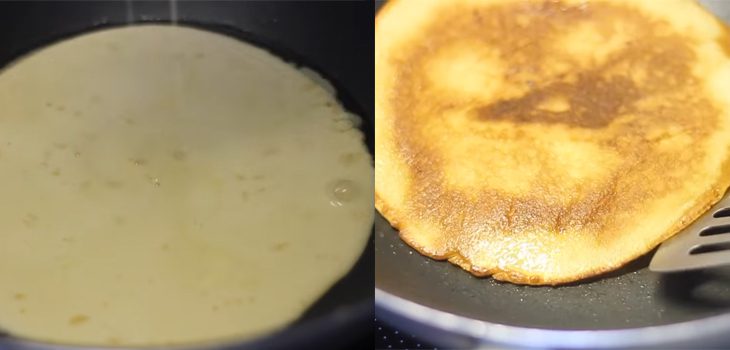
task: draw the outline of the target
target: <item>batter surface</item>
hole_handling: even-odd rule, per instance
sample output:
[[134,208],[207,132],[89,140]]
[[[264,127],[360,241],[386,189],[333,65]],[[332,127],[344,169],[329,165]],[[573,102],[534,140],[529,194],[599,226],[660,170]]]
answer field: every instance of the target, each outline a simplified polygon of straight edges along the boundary
[[288,325],[350,269],[363,250],[372,228],[373,172],[371,159],[353,117],[345,112],[330,92],[298,69],[263,50],[225,36],[190,28],[152,25],[98,31],[55,44],[26,56],[0,74],[0,329],[17,336],[53,342],[83,344],[142,345],[195,342],[262,335]]

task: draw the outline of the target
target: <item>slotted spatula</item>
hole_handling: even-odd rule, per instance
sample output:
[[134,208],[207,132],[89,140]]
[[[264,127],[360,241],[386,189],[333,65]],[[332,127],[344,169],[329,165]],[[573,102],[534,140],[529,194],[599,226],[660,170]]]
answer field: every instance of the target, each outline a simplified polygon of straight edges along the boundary
[[724,197],[701,217],[670,239],[662,243],[650,262],[649,269],[656,272],[674,272],[713,267],[724,265],[730,265],[730,193],[726,193]]

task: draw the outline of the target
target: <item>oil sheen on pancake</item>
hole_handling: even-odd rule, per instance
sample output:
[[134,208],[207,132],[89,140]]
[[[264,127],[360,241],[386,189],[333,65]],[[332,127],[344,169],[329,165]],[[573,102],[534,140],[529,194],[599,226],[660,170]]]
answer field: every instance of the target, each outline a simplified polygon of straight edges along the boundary
[[294,66],[261,49],[225,36],[190,28],[152,25],[104,30],[73,38],[32,53],[0,73],[0,331],[24,338],[58,343],[125,346],[177,344],[243,339],[271,333],[294,321],[354,265],[371,234],[373,212],[373,161],[349,115],[325,87]]
[[559,284],[580,280],[618,268],[650,250],[695,219],[721,197],[730,183],[730,64],[727,28],[695,2],[670,0],[554,1],[399,0],[388,2],[376,18],[376,207],[400,232],[402,239],[420,252],[435,259],[445,259],[476,275],[522,284]]

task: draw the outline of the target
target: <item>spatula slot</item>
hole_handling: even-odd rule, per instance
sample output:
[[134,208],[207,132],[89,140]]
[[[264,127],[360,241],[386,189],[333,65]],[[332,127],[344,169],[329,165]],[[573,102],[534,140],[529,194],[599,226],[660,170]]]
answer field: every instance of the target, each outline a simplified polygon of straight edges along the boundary
[[730,250],[730,242],[723,242],[719,243],[708,244],[696,246],[690,249],[689,254],[694,255],[708,253],[721,251]]
[[713,216],[713,217],[717,218],[726,217],[730,217],[730,208],[722,208],[714,213]]
[[714,226],[703,229],[699,234],[699,236],[710,236],[714,235],[730,233],[730,225],[717,225],[719,226]]

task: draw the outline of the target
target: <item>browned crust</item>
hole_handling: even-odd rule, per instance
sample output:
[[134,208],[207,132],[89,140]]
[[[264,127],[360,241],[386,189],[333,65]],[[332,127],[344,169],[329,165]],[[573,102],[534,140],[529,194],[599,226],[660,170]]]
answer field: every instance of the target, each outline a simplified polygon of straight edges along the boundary
[[[422,254],[437,260],[447,260],[478,277],[491,276],[498,280],[507,281],[519,284],[538,285],[555,285],[573,282],[602,274],[619,268],[649,251],[665,240],[674,235],[700,216],[722,197],[723,191],[730,186],[730,160],[726,160],[722,165],[721,174],[717,181],[715,189],[710,189],[698,197],[694,204],[686,212],[683,216],[676,219],[669,230],[664,234],[649,242],[635,254],[628,256],[621,261],[588,271],[561,278],[548,278],[525,271],[506,270],[495,267],[485,270],[474,268],[460,250],[451,250],[444,254],[437,255],[429,252],[429,248],[419,246],[416,241],[409,239],[407,233],[411,232],[408,215],[401,214],[398,209],[388,205],[376,188],[375,197],[375,206],[380,212],[391,224],[395,228],[400,231],[400,237],[408,244]],[[376,27],[378,24],[378,19],[384,11],[389,11],[395,1],[393,0],[384,6],[376,18]],[[722,45],[726,50],[730,48],[730,44]],[[719,192],[718,188],[724,190]]]
[[[596,270],[574,275],[569,278],[559,279],[545,279],[540,276],[495,268],[484,271],[475,270],[465,257],[458,251],[452,251],[444,255],[437,255],[429,254],[427,250],[404,237],[403,233],[410,230],[396,210],[388,206],[375,191],[375,206],[382,216],[388,220],[392,227],[399,231],[401,239],[422,255],[441,261],[445,260],[458,266],[477,277],[491,277],[497,280],[518,284],[533,285],[558,285],[570,283],[601,275],[618,269],[653,249],[667,239],[673,236],[699,217],[722,198],[720,192],[708,191],[696,205],[683,218],[677,219],[671,231],[646,246],[642,253],[627,257],[625,261]],[[726,189],[730,187],[730,159],[724,163],[722,177],[725,181],[720,186]]]

